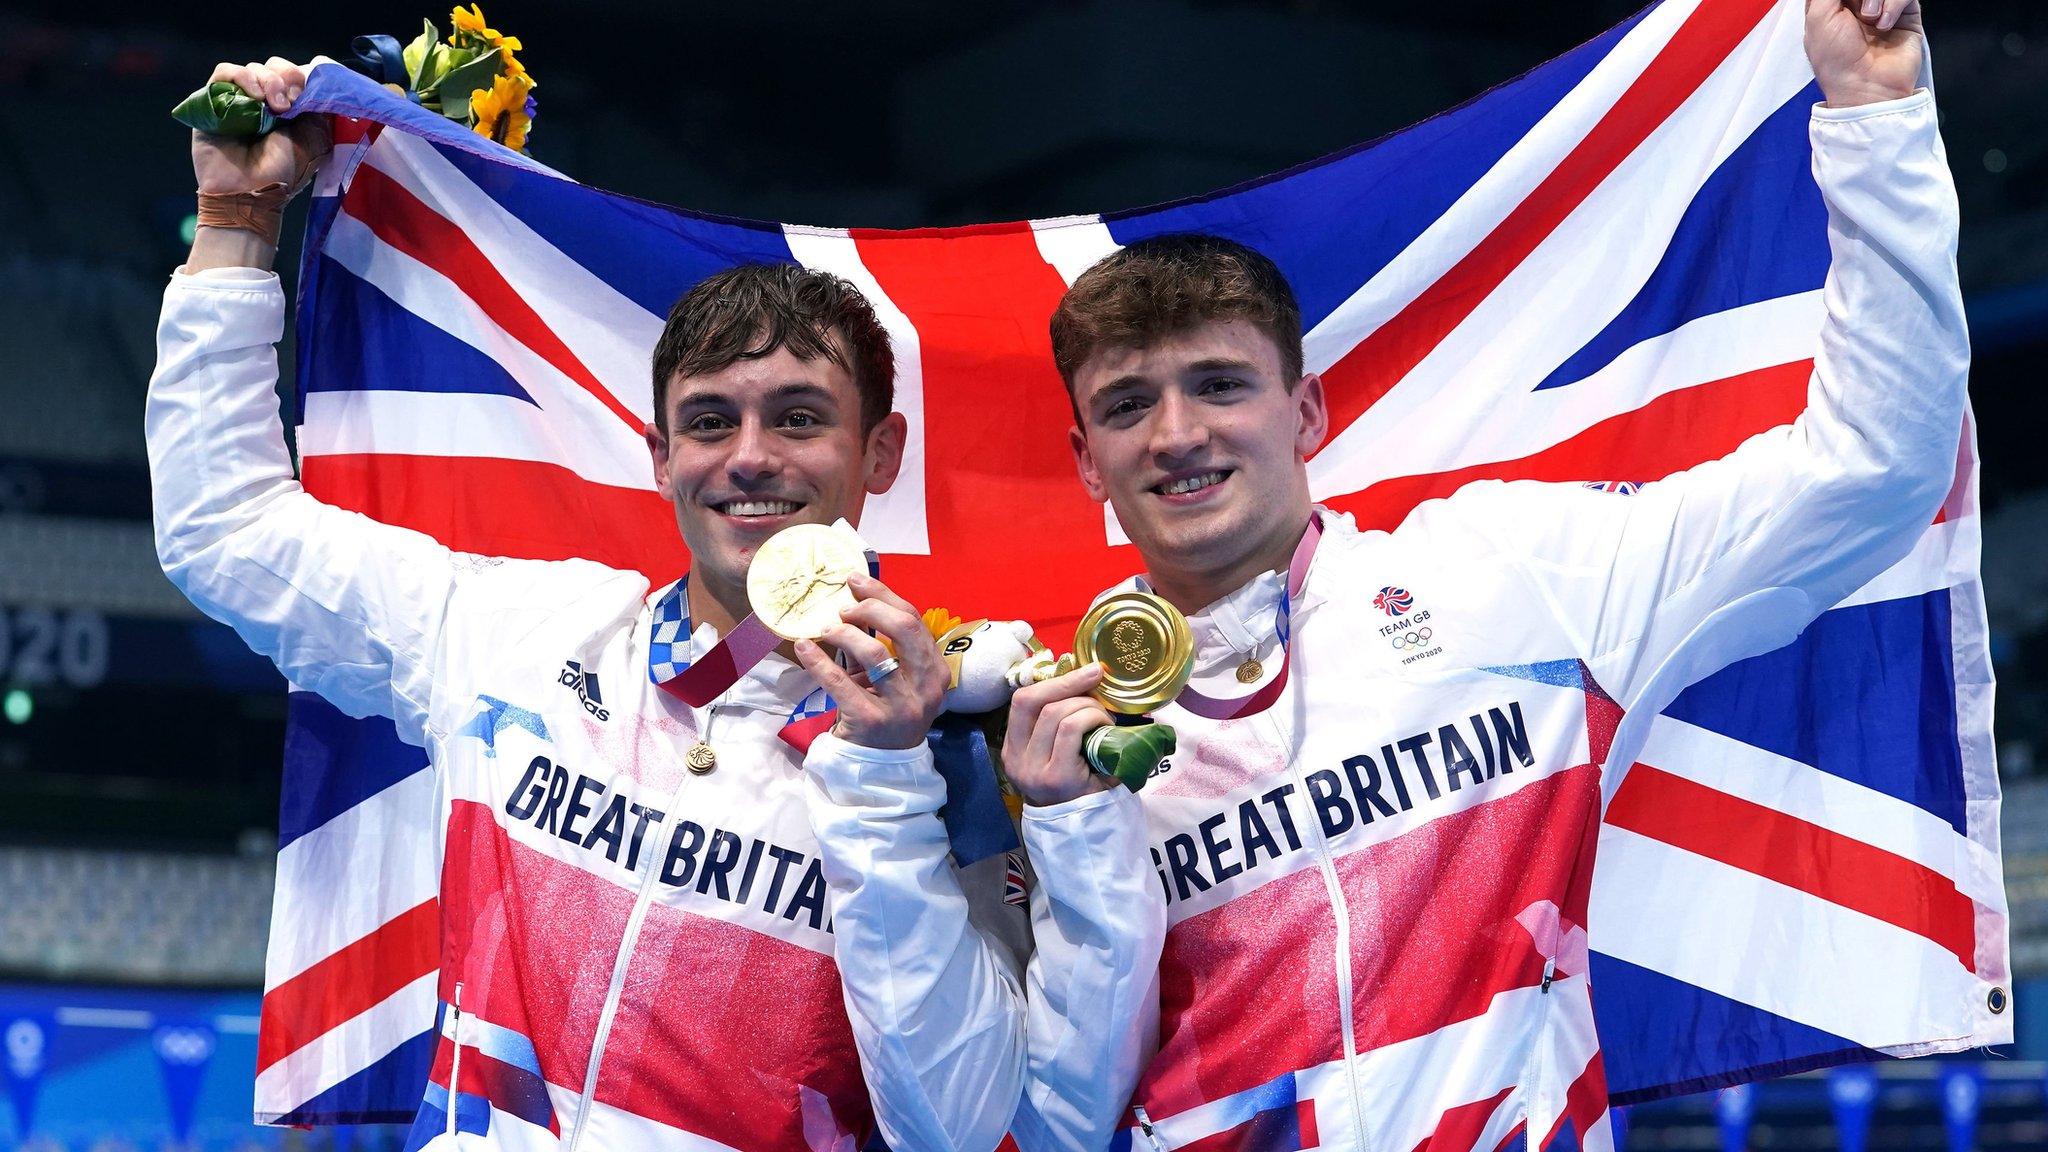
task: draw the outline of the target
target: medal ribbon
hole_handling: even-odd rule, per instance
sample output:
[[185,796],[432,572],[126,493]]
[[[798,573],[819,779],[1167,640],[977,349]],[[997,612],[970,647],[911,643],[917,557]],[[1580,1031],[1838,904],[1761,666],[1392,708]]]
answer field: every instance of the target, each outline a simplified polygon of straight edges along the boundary
[[[703,707],[724,693],[782,641],[751,613],[700,660],[686,666],[671,678],[655,681],[659,688],[692,707]],[[819,688],[808,695],[793,708],[778,736],[801,753],[807,752],[812,742],[836,723],[836,705],[828,694]],[[687,615],[683,623],[683,636],[690,634]]]
[[[682,666],[674,675],[655,681],[661,689],[692,707],[703,707],[720,696],[784,641],[755,614],[751,612],[698,660]],[[866,558],[869,575],[879,579],[879,559],[872,550],[866,550]],[[687,646],[691,624],[686,610],[676,643]],[[805,718],[792,716],[793,723]]]
[[732,687],[741,677],[781,644],[783,640],[754,614],[749,614],[699,660],[681,669],[675,676],[658,682],[659,688],[693,707],[703,707]]
[[1321,513],[1313,514],[1292,556],[1276,619],[1276,627],[1283,660],[1275,677],[1250,695],[1236,698],[1213,697],[1197,691],[1190,683],[1173,701],[1188,712],[1207,719],[1228,720],[1263,712],[1278,700],[1288,681],[1291,656],[1290,634],[1292,604],[1304,588],[1307,575],[1322,535]]

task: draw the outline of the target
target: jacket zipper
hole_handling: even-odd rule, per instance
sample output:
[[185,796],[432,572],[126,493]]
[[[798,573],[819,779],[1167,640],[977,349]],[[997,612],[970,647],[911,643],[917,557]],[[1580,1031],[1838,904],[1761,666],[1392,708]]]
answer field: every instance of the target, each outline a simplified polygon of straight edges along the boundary
[[461,1008],[463,984],[459,981],[454,984],[451,1018],[452,1059],[448,1090],[448,1107],[446,1117],[446,1133],[451,1139],[457,1136],[459,1087],[460,1083],[462,1012]]
[[[567,1152],[577,1152],[594,1102],[603,1055],[617,1012],[630,966],[652,897],[660,866],[657,860],[650,858],[616,956],[605,1000],[593,1039],[577,1115],[566,1145]],[[683,792],[692,780],[687,771],[669,798],[663,820],[656,824],[654,844],[659,844],[673,821],[680,819],[679,810]],[[709,744],[719,703],[709,705],[700,739]]]
[[1298,795],[1304,799],[1306,822],[1312,835],[1316,861],[1329,897],[1335,922],[1335,964],[1346,1077],[1354,1138],[1358,1152],[1369,1152],[1362,1109],[1363,1094],[1357,1058],[1353,1010],[1353,978],[1348,903],[1335,870],[1333,857],[1309,792],[1297,745],[1287,737],[1269,710],[1258,716],[1284,755]]

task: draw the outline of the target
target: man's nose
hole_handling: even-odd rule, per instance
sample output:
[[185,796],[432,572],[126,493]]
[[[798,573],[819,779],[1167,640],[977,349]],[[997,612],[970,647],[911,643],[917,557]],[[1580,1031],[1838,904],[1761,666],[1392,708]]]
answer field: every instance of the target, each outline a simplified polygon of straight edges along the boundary
[[1197,404],[1175,391],[1168,391],[1160,399],[1154,410],[1151,426],[1151,448],[1154,453],[1163,457],[1182,458],[1205,447],[1209,438],[1209,431]]
[[749,419],[742,421],[732,440],[726,467],[730,478],[736,483],[749,484],[773,475],[779,471],[781,463],[777,444],[772,432],[759,421]]

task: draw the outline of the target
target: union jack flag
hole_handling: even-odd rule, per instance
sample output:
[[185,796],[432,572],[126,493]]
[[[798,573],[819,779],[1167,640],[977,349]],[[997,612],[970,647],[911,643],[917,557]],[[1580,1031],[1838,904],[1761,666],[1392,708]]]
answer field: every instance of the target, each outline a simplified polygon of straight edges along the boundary
[[1391,617],[1398,617],[1410,611],[1413,606],[1413,596],[1407,589],[1394,587],[1386,587],[1381,589],[1374,599],[1374,606]]
[[1010,850],[1005,856],[1004,903],[1016,906],[1028,905],[1029,893],[1028,884],[1022,853],[1017,850]]
[[[306,487],[327,502],[421,531],[465,552],[536,558],[583,557],[670,581],[688,562],[644,461],[649,354],[671,302],[702,276],[744,260],[793,260],[844,275],[870,296],[895,342],[909,441],[903,476],[861,523],[892,585],[915,602],[1032,621],[1057,644],[1095,593],[1141,566],[1118,524],[1072,480],[1066,399],[1051,359],[1045,320],[1068,282],[1099,257],[1141,237],[1193,229],[1239,238],[1274,257],[1300,296],[1308,367],[1326,380],[1334,435],[1308,465],[1314,498],[1371,528],[1397,525],[1416,504],[1485,477],[1633,485],[1718,458],[1803,409],[1829,260],[1823,207],[1809,173],[1808,108],[1817,101],[1794,0],[1666,0],[1573,52],[1405,132],[1240,187],[1158,208],[986,226],[896,232],[747,223],[662,207],[584,186],[485,141],[329,62],[314,68],[298,111],[342,116],[311,212],[298,307],[299,444]],[[1721,671],[1669,708],[1606,810],[1588,924],[1600,1047],[1610,1099],[1627,1102],[1844,1061],[2009,1041],[2011,1021],[1974,991],[2007,980],[1973,438],[1965,434],[1952,497],[1911,554],[1780,650]],[[259,1120],[286,1123],[407,1121],[419,1107],[437,1032],[433,783],[422,751],[302,693],[294,697],[256,1101]],[[1174,1119],[1188,1138],[1293,1148],[1315,1140],[1291,1078]],[[1796,967],[1738,962],[1763,951],[1801,957]],[[1029,508],[1030,532],[994,512]],[[1422,1130],[1464,1132],[1449,1114]]]

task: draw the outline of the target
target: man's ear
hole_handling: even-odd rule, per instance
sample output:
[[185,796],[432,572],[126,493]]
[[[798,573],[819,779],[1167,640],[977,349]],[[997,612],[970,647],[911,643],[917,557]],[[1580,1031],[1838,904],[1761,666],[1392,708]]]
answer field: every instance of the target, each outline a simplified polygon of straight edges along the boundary
[[1298,417],[1297,452],[1304,459],[1310,458],[1322,445],[1328,431],[1328,412],[1324,388],[1319,375],[1314,373],[1305,374],[1297,390],[1296,400]]
[[901,413],[890,412],[867,434],[864,458],[865,463],[864,486],[869,494],[882,494],[892,487],[899,475],[902,466],[907,435],[907,420]]
[[654,423],[647,423],[644,429],[644,435],[652,462],[657,490],[664,499],[672,502],[674,498],[668,474],[669,454],[668,438]]
[[1074,455],[1080,480],[1091,499],[1101,504],[1108,501],[1108,492],[1085,435],[1079,427],[1075,426],[1069,429],[1069,446]]

